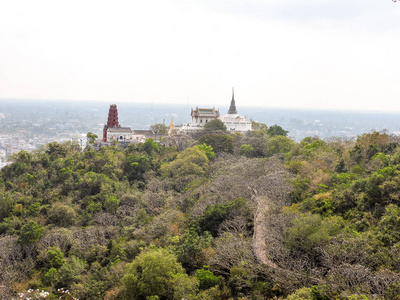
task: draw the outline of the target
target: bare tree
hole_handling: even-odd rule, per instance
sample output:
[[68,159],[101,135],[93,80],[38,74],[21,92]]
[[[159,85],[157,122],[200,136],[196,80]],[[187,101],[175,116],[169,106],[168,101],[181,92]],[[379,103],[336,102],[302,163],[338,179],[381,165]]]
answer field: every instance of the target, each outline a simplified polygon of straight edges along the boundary
[[14,282],[21,280],[21,278],[25,278],[36,265],[36,246],[28,244],[29,245],[20,245],[17,243],[18,237],[14,236],[4,236],[0,238],[0,299],[10,299],[10,295],[13,293],[12,286]]

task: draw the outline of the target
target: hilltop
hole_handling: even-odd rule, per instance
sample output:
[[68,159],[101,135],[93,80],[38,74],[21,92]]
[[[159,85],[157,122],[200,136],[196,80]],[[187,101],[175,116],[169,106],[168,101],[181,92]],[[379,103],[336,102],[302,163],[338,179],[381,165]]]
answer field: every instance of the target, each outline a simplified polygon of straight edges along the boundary
[[36,152],[20,152],[13,157],[14,163],[0,170],[0,296],[7,299],[34,288],[49,292],[48,298],[71,297],[82,299],[374,299],[396,299],[400,293],[399,275],[400,219],[399,194],[400,184],[400,139],[383,132],[362,133],[355,142],[339,138],[328,141],[310,137],[297,142],[260,124],[258,129],[249,133],[232,135],[221,132],[206,132],[196,140],[175,141],[179,147],[165,147],[151,140],[122,149],[116,144],[96,151],[89,147],[83,153],[77,143],[49,143]]

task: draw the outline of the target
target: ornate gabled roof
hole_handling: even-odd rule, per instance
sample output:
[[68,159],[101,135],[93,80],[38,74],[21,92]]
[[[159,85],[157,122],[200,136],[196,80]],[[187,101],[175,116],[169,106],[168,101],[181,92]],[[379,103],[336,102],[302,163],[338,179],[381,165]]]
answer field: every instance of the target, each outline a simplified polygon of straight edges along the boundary
[[237,113],[234,97],[234,90],[232,87],[232,98],[230,106],[228,112],[228,114],[237,114]]
[[191,116],[194,117],[219,117],[219,110],[217,110],[213,107],[214,108],[200,108],[196,107],[196,109],[192,109],[191,112]]

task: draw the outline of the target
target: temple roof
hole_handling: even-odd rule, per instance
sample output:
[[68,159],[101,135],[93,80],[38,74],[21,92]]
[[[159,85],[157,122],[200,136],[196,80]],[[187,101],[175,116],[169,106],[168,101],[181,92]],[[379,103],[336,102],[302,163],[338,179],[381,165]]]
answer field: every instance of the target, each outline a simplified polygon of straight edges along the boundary
[[154,135],[154,133],[150,130],[135,130],[133,131],[135,135]]
[[214,108],[200,108],[196,107],[196,109],[192,109],[191,114],[192,117],[218,117],[219,115],[219,110],[217,110]]
[[133,131],[128,127],[111,127],[107,128],[107,131],[110,132],[126,132],[130,133]]

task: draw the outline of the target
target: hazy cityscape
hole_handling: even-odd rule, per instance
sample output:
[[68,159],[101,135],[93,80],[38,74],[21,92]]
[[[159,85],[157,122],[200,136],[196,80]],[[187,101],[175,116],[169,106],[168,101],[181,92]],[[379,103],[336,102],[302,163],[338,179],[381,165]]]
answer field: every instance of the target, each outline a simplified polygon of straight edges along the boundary
[[[104,102],[52,102],[20,100],[21,101],[2,99],[0,111],[0,158],[3,165],[11,154],[21,150],[32,151],[49,142],[78,141],[83,147],[86,143],[86,132],[92,132],[100,136],[104,125],[106,121],[109,104]],[[400,132],[399,113],[385,113],[346,111],[298,110],[270,108],[264,107],[258,108],[241,105],[244,101],[238,98],[237,103],[238,111],[241,115],[245,115],[247,119],[263,123],[269,126],[277,124],[289,131],[289,135],[293,140],[298,141],[307,136],[317,136],[324,140],[330,137],[341,137],[351,139],[365,132],[386,130],[393,135]],[[173,118],[175,125],[186,124],[191,121],[190,112],[191,108],[202,107],[201,102],[194,105],[171,105],[151,103],[119,103],[115,101],[118,106],[120,124],[135,129],[148,129],[151,124],[162,123],[168,125]],[[225,107],[215,107],[223,114],[228,108],[229,98]]]

